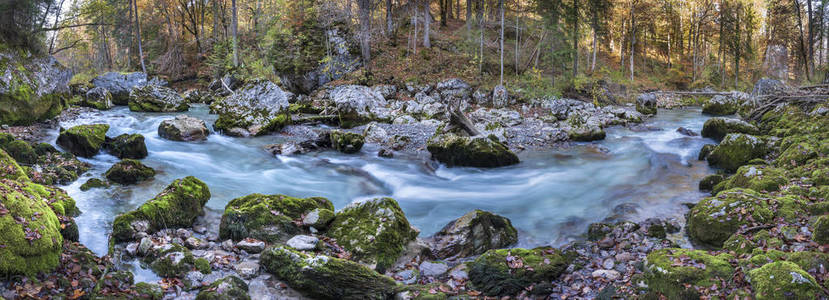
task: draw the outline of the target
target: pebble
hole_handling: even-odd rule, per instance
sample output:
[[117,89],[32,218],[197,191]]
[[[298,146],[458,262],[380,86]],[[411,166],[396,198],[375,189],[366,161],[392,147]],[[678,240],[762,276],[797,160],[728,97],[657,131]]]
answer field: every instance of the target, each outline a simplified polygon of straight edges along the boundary
[[191,237],[192,233],[188,230],[183,228],[180,228],[176,230],[176,235],[182,239],[186,239],[190,237]]
[[250,279],[256,276],[259,272],[260,266],[257,262],[251,261],[244,261],[234,265],[234,270],[244,279]]
[[153,245],[151,238],[147,237],[145,237],[141,239],[139,244],[137,250],[138,255],[144,256],[148,254]]
[[185,240],[185,246],[190,249],[204,249],[208,247],[207,243],[200,239],[194,237],[190,237]]
[[621,275],[618,271],[612,270],[597,270],[592,272],[592,276],[595,278],[605,278],[609,280],[614,281],[621,277]]
[[221,245],[221,248],[227,251],[233,251],[234,245],[233,241],[229,239],[224,241],[223,241]]
[[630,261],[635,259],[635,257],[631,254],[627,252],[624,252],[617,254],[615,257],[616,260],[623,263],[626,262]]
[[265,242],[259,240],[253,239],[248,238],[243,240],[236,244],[236,247],[249,253],[258,253],[262,252],[265,248]]
[[598,241],[598,246],[605,249],[612,248],[615,244],[615,242],[613,238],[609,237],[605,237]]
[[207,231],[208,230],[207,227],[203,226],[194,226],[193,229],[193,231],[199,234],[205,234]]
[[319,242],[319,239],[315,237],[306,235],[297,235],[286,241],[286,245],[297,250],[303,251],[312,250],[316,248]]
[[137,254],[138,250],[138,243],[129,243],[125,248],[125,249],[130,256],[134,256]]
[[605,269],[613,269],[615,265],[615,261],[611,258],[610,258],[603,260],[602,267]]
[[418,272],[415,270],[411,269],[408,269],[395,273],[395,277],[400,278],[399,281],[400,282],[408,285],[416,283],[418,278]]

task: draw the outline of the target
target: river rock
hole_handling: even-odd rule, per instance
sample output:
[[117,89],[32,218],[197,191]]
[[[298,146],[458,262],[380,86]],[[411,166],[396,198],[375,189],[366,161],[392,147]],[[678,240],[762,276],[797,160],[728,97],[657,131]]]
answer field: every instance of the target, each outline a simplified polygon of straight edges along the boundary
[[483,124],[485,128],[503,128],[515,126],[520,124],[523,122],[523,118],[519,112],[509,109],[494,109],[480,108],[470,113],[469,118],[477,124]]
[[[690,237],[698,242],[720,248],[726,240],[743,225],[750,224],[750,222],[764,223],[771,222],[775,216],[769,206],[770,198],[750,190],[737,188],[721,192],[714,197],[705,198],[693,207],[688,216],[687,230]],[[747,218],[739,216],[751,216],[751,220]]]
[[91,178],[80,187],[81,191],[87,191],[94,188],[103,188],[108,186],[107,183],[98,178]]
[[[0,213],[0,233],[0,245],[4,245],[0,252],[0,274],[7,276],[21,274],[33,276],[39,272],[53,271],[58,265],[64,239],[61,233],[61,223],[57,215],[48,205],[49,193],[43,194],[37,192],[43,190],[41,185],[6,179],[0,179]],[[0,165],[4,170],[20,168],[0,149]],[[17,179],[28,181],[24,174]],[[2,171],[0,176],[5,177]]]
[[395,262],[408,243],[416,238],[419,233],[408,221],[396,200],[389,198],[377,198],[375,199],[356,202],[350,204],[337,213],[326,234],[338,241],[339,245],[352,253],[352,259],[356,261],[372,267],[382,273]]
[[419,269],[421,275],[428,277],[438,277],[446,273],[449,269],[448,265],[444,262],[436,261],[427,261],[420,264]]
[[718,140],[722,140],[728,133],[740,133],[754,135],[760,133],[757,127],[744,121],[737,119],[716,117],[710,119],[705,122],[701,133],[702,136]]
[[142,159],[147,157],[148,153],[145,142],[144,136],[140,134],[123,134],[111,139],[107,138],[108,141],[105,143],[105,147],[109,153],[121,159]]
[[473,210],[448,224],[431,238],[432,252],[435,257],[445,259],[463,258],[482,254],[488,250],[508,247],[517,242],[517,231],[512,225],[509,219],[492,213],[480,210]]
[[198,300],[249,300],[251,299],[248,293],[248,285],[241,279],[235,276],[228,276],[214,282],[208,286],[201,289],[195,299]]
[[204,91],[195,89],[191,89],[186,91],[182,96],[187,103],[192,104],[198,103],[201,104],[211,104],[215,99],[214,95],[208,91]]
[[735,174],[715,185],[712,190],[715,194],[725,190],[736,188],[746,188],[758,191],[774,192],[779,190],[781,186],[785,185],[789,182],[786,170],[769,166],[761,165],[746,165],[740,167]]
[[130,93],[134,88],[142,87],[150,83],[149,82],[146,73],[136,72],[130,73],[108,72],[92,79],[91,84],[95,87],[101,87],[107,90],[111,93],[113,103],[117,105],[128,105]]
[[144,86],[135,88],[130,92],[129,99],[129,107],[131,111],[140,112],[180,112],[189,110],[189,104],[175,91],[169,88],[153,85],[146,85]]
[[490,250],[468,264],[470,282],[486,296],[499,296],[516,295],[534,284],[550,282],[558,278],[567,268],[570,263],[571,259],[559,250],[547,246],[533,249],[524,249],[518,248],[510,249]]
[[453,78],[438,83],[435,88],[440,95],[443,102],[449,104],[457,104],[469,102],[471,95],[471,88],[469,84],[463,80],[458,78]]
[[260,240],[250,238],[246,238],[236,243],[235,247],[239,249],[243,250],[249,253],[259,253],[263,251],[265,247],[265,242]]
[[749,271],[746,275],[750,280],[751,286],[754,293],[754,299],[762,300],[773,299],[816,299],[815,295],[823,295],[822,287],[818,284],[814,277],[802,269],[796,263],[784,261],[779,261],[763,265],[762,267]]
[[97,154],[103,146],[106,139],[106,133],[109,129],[109,125],[105,124],[95,124],[93,125],[83,125],[75,126],[65,130],[61,130],[57,140],[57,144],[65,149],[69,152],[75,155],[85,157],[91,157]]
[[117,216],[113,222],[112,238],[117,242],[122,242],[132,240],[134,235],[138,232],[135,225],[145,222],[148,226],[146,232],[153,233],[166,228],[191,228],[196,218],[204,213],[203,207],[210,198],[210,193],[206,184],[194,177],[190,176],[182,179],[177,179],[154,198],[144,203],[136,210]]
[[162,121],[158,128],[158,135],[163,138],[175,141],[202,141],[207,139],[207,137],[210,133],[204,121],[196,118],[185,115],[179,115],[172,119]]
[[245,261],[238,263],[233,266],[234,271],[238,274],[244,279],[250,279],[255,277],[259,274],[260,266],[257,262],[253,261]]
[[365,142],[365,136],[355,133],[337,130],[333,130],[328,133],[329,140],[332,148],[340,152],[348,154],[352,154],[356,153],[360,151]]
[[259,80],[247,84],[228,97],[211,104],[211,111],[220,115],[213,126],[215,130],[230,133],[232,129],[239,129],[247,135],[261,135],[280,130],[291,121],[289,111],[289,100],[295,96],[291,93],[284,91],[271,81]]
[[83,101],[79,104],[82,106],[94,108],[100,110],[106,110],[111,109],[114,105],[112,101],[112,96],[110,92],[106,89],[102,87],[96,87],[87,91],[84,95]]
[[641,113],[647,115],[655,115],[657,112],[657,110],[659,95],[655,93],[645,93],[641,94],[637,97],[636,104],[636,110]]
[[709,288],[713,285],[731,279],[735,270],[728,261],[734,258],[729,254],[725,253],[714,256],[703,250],[697,250],[669,248],[654,251],[648,254],[645,262],[644,281],[651,291],[658,293],[669,299],[678,299],[699,298],[698,289]]
[[297,250],[304,251],[308,251],[316,249],[318,244],[320,240],[316,237],[305,235],[297,235],[288,240],[286,243],[287,246]]
[[757,137],[751,135],[736,133],[726,135],[719,145],[715,147],[707,157],[707,160],[710,166],[722,168],[729,172],[734,172],[741,166],[753,159],[763,157],[767,151],[767,147],[765,143]]
[[261,256],[261,263],[268,272],[285,281],[289,286],[302,292],[308,296],[321,299],[387,299],[396,291],[396,283],[392,278],[382,275],[363,265],[350,261],[327,256],[310,254],[293,250],[280,246],[276,246],[267,249]]
[[387,104],[387,102],[380,93],[376,92],[368,87],[356,85],[344,85],[336,87],[328,92],[329,97],[339,118],[341,128],[350,128],[364,124],[372,121],[385,119],[389,118],[388,113],[383,110]]
[[498,141],[494,136],[486,137],[482,136],[470,137],[464,137],[449,133],[436,135],[430,138],[427,145],[427,149],[431,154],[434,159],[449,166],[483,167],[487,168],[507,166],[519,163],[518,157],[503,144]]
[[132,159],[124,159],[112,166],[104,175],[109,181],[126,185],[138,183],[149,179],[155,176],[155,170],[141,163],[140,161]]
[[740,92],[731,92],[731,95],[717,95],[711,98],[708,102],[703,105],[703,113],[718,116],[735,114],[738,110],[750,97],[748,94]]
[[11,125],[27,125],[56,116],[62,111],[64,104],[70,97],[70,92],[68,84],[74,74],[71,70],[63,66],[53,56],[35,55],[24,50],[12,49],[5,47],[0,52],[0,95],[0,124]]
[[179,245],[174,244],[165,250],[162,250],[158,253],[153,255],[156,257],[150,264],[150,268],[158,275],[165,278],[174,277],[182,278],[193,269],[195,268],[196,260],[190,251]]
[[304,227],[293,221],[317,209],[323,209],[333,212],[334,208],[332,203],[328,200],[320,197],[304,198],[296,198],[283,195],[274,195],[252,194],[247,196],[234,199],[228,203],[222,216],[219,232],[220,239],[231,239],[238,241],[250,237],[272,243],[285,241],[297,234],[309,233]]

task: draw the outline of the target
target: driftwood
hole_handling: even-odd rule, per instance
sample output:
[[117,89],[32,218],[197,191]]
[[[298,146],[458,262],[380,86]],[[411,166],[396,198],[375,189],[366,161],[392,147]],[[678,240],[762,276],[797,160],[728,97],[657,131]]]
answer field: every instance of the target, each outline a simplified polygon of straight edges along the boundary
[[733,93],[729,92],[692,92],[672,91],[658,91],[652,93],[669,94],[681,96],[702,96],[711,97],[720,95],[725,96],[731,95]]
[[450,116],[450,120],[449,125],[454,129],[459,129],[465,132],[471,136],[476,136],[482,134],[475,126],[473,122],[461,111],[458,105],[451,105],[449,109]]
[[820,103],[825,103],[829,97],[829,85],[823,84],[821,85],[803,86],[796,89],[782,91],[772,94],[755,97],[755,101],[758,101],[758,106],[750,112],[747,118],[749,120],[759,120],[766,113],[784,105],[795,105],[808,108]]

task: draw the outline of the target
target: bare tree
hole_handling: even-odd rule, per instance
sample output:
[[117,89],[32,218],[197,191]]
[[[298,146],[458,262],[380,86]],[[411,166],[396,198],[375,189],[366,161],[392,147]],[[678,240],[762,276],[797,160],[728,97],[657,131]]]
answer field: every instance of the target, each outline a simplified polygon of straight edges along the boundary
[[359,10],[360,32],[360,42],[361,54],[363,61],[365,67],[368,68],[369,63],[371,59],[370,36],[371,8],[372,0],[357,0]]
[[501,25],[500,23],[501,28],[500,35],[500,85],[504,86],[503,85],[504,73],[504,27],[505,29],[504,20],[504,0],[499,0],[500,19]]
[[237,0],[231,0],[232,12],[232,34],[233,42],[232,40],[233,56],[233,61],[234,67],[239,67],[238,50],[238,29],[237,6]]
[[146,69],[144,61],[143,51],[142,44],[141,31],[139,13],[137,5],[136,0],[132,0],[133,9],[134,9],[135,22],[134,24],[136,28],[139,54],[139,60],[142,68],[142,72],[146,74]]
[[430,37],[431,34],[430,29],[430,25],[432,21],[430,9],[429,0],[425,0],[427,1],[423,1],[424,19],[424,23],[423,44],[424,48],[431,48],[431,44]]
[[393,7],[392,0],[386,0],[386,31],[387,37],[392,37],[393,35],[393,29],[392,10]]

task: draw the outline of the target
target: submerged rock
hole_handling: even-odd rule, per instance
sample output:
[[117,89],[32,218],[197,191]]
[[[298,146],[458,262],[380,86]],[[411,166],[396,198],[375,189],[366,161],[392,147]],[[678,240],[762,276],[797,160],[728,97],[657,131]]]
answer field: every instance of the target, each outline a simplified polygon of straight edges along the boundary
[[57,140],[57,144],[73,154],[83,157],[91,157],[97,154],[103,146],[106,139],[106,133],[110,127],[106,124],[96,124],[92,125],[80,125],[61,131]]
[[316,210],[327,210],[330,214],[334,209],[333,204],[327,199],[321,197],[301,198],[296,198],[283,195],[274,195],[253,194],[231,200],[227,205],[220,224],[219,235],[221,239],[231,239],[238,241],[247,238],[253,238],[272,243],[286,241],[295,235],[308,232],[294,220],[298,220]]
[[370,266],[382,273],[394,263],[409,242],[415,239],[419,233],[408,221],[396,201],[390,198],[377,198],[350,204],[337,213],[326,234],[337,240],[339,245],[352,252],[352,259]]
[[103,188],[108,186],[108,184],[100,179],[96,178],[91,178],[80,187],[81,192],[82,191],[87,191],[94,188]]
[[73,75],[71,70],[61,65],[54,57],[33,55],[27,51],[12,50],[5,47],[0,52],[0,124],[13,125],[27,125],[56,116],[61,112],[70,96],[68,84]]
[[486,211],[474,210],[451,222],[431,238],[433,253],[435,257],[443,259],[452,258],[463,258],[481,254],[491,249],[505,248],[517,242],[517,231],[512,225],[509,219]]
[[146,85],[146,86],[135,88],[129,93],[129,107],[131,111],[140,112],[176,112],[187,111],[189,108],[189,104],[175,91],[169,88],[153,85]]
[[[537,283],[541,286],[556,279],[566,270],[572,259],[567,255],[556,249],[548,247],[541,247],[533,249],[524,249],[518,248],[510,249],[490,250],[468,264],[469,278],[474,288],[489,296],[505,296],[516,295]],[[541,290],[531,290],[530,294],[543,294],[548,292]]]
[[702,136],[718,140],[722,140],[727,135],[731,133],[740,133],[744,134],[755,135],[759,133],[758,127],[744,121],[737,119],[716,117],[710,119],[705,122],[701,133]]
[[750,135],[736,133],[732,134],[728,134],[719,145],[715,147],[707,157],[707,160],[710,166],[722,168],[729,172],[734,172],[741,166],[756,158],[762,158],[767,152],[767,147],[765,143],[757,137]]
[[303,253],[278,246],[269,248],[262,254],[261,259],[262,264],[267,271],[284,281],[290,286],[312,297],[322,299],[387,299],[395,292],[397,287],[394,280],[360,264],[350,261],[332,257]]
[[227,133],[240,132],[244,135],[261,135],[280,130],[291,121],[289,110],[289,100],[295,96],[289,92],[284,91],[272,82],[263,80],[248,83],[233,94],[211,104],[211,111],[220,115],[213,126],[215,130]]
[[175,141],[201,141],[206,140],[210,132],[206,126],[205,121],[185,115],[178,115],[174,119],[162,121],[158,128],[158,135],[163,138]]
[[109,153],[121,159],[142,159],[147,157],[148,153],[145,141],[144,136],[140,134],[123,134],[109,140],[105,143],[105,147]]
[[104,175],[107,179],[113,182],[123,184],[125,185],[138,183],[149,179],[155,176],[155,170],[143,164],[139,161],[132,159],[125,159],[113,165]]
[[704,289],[732,278],[734,270],[729,261],[734,257],[725,253],[717,255],[711,255],[703,250],[697,250],[669,248],[654,251],[648,254],[645,262],[644,279],[650,291],[663,295],[668,299],[695,299],[701,297],[697,289]]
[[428,141],[427,149],[431,154],[434,159],[449,166],[486,167],[498,167],[511,165],[519,163],[519,158],[503,144],[498,141],[494,136],[486,137],[481,136],[473,137],[464,137],[453,134],[441,134],[433,137]]
[[190,176],[182,179],[178,179],[169,185],[154,198],[146,202],[135,210],[118,216],[113,222],[112,236],[115,242],[122,242],[131,240],[137,232],[153,233],[159,230],[167,228],[175,228],[190,227],[198,216],[202,215],[204,206],[210,198],[210,193],[206,184],[194,177]]

